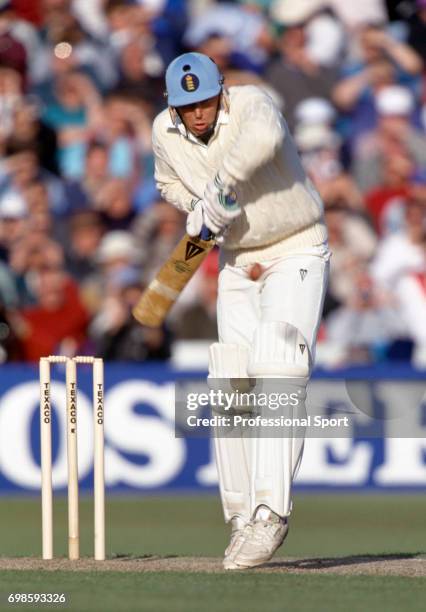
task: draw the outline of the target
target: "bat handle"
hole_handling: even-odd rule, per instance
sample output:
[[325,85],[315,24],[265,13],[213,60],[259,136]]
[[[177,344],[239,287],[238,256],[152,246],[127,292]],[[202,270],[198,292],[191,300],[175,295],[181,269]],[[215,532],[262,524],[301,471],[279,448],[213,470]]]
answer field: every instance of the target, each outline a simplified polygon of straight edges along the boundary
[[[232,210],[238,208],[237,197],[237,193],[233,190],[225,196],[225,208]],[[200,238],[204,240],[210,240],[214,238],[214,235],[204,224],[201,230]]]
[[205,241],[211,240],[214,236],[212,232],[204,225],[203,225],[201,230],[200,237],[203,240],[207,240]]

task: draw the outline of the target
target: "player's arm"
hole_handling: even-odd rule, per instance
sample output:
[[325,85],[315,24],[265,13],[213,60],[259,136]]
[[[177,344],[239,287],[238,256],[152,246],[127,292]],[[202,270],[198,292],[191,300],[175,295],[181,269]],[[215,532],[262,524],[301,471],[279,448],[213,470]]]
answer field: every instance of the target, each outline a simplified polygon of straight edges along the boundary
[[155,179],[157,187],[163,198],[184,212],[190,212],[198,200],[197,196],[190,192],[183,184],[171,166],[168,162],[166,153],[154,131],[153,136],[153,149],[155,157]]
[[236,110],[233,116],[238,123],[239,133],[233,145],[225,156],[219,174],[224,183],[232,186],[239,182],[247,181],[255,171],[273,159],[277,151],[282,145],[285,135],[285,129],[283,119],[280,112],[268,95],[254,86],[248,98],[236,100]]
[[213,225],[206,224],[210,227],[216,226],[212,233],[217,233],[217,228],[223,228],[230,224],[241,212],[241,208],[237,205],[226,210],[225,202],[232,192],[239,182],[247,181],[256,170],[273,159],[277,151],[281,148],[285,135],[285,129],[283,119],[279,111],[269,96],[257,88],[252,87],[248,97],[237,99],[233,114],[233,119],[238,125],[238,135],[233,144],[227,152],[220,168],[214,180],[207,184],[203,197],[204,218],[213,218]]

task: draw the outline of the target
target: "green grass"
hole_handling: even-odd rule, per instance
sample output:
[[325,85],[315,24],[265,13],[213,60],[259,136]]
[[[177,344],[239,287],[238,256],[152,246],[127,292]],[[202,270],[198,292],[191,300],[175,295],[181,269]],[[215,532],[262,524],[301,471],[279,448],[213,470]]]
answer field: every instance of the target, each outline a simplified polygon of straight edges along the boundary
[[[285,610],[292,612],[377,612],[424,611],[425,584],[420,579],[405,578],[321,576],[240,574],[236,575],[217,575],[173,573],[140,574],[128,573],[89,574],[60,572],[22,572],[18,575],[13,572],[4,572],[2,576],[2,592],[65,592],[67,599],[66,609],[80,612],[98,610],[108,611],[127,610],[137,610],[153,612],[199,612],[203,610],[215,612],[281,612]],[[18,609],[6,604],[4,610]]]
[[[294,557],[416,552],[426,550],[426,542],[424,530],[426,511],[426,496],[364,495],[313,495],[296,495],[290,533],[281,554]],[[221,555],[228,539],[228,529],[223,523],[220,505],[215,495],[202,497],[157,497],[109,498],[107,505],[107,554],[129,553],[138,555],[149,554],[167,554],[213,556]],[[41,538],[40,515],[40,503],[38,499],[19,498],[13,499],[0,498],[0,556],[36,556],[40,554]],[[66,555],[66,498],[55,499],[55,552],[59,555]],[[81,499],[81,525],[82,555],[92,554],[92,499]]]
[[[249,574],[207,574],[163,573],[143,574],[63,572],[0,572],[0,610],[20,609],[5,603],[5,594],[9,592],[65,592],[70,599],[66,609],[79,611],[112,610],[139,610],[153,612],[190,612],[194,611],[240,612],[311,611],[320,612],[421,611],[425,610],[426,581],[420,578],[365,576]],[[417,553],[426,550],[424,519],[426,515],[426,496],[366,495],[313,495],[296,495],[290,535],[280,554],[295,557],[319,557],[393,553]],[[223,524],[220,506],[215,496],[197,497],[140,497],[130,498],[110,497],[107,506],[107,554],[221,556],[229,533]],[[0,499],[0,556],[40,556],[40,504],[38,499]],[[55,499],[55,554],[66,555],[66,499]],[[81,502],[81,525],[82,555],[92,554],[92,502],[84,498]]]

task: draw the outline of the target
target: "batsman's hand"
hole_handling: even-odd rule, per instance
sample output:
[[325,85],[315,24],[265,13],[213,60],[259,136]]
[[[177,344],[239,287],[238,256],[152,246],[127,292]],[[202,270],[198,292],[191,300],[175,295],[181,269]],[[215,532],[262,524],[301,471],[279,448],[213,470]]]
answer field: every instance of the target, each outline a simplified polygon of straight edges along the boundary
[[186,222],[186,230],[188,235],[192,237],[196,237],[200,235],[204,222],[203,208],[203,204],[202,200],[195,201],[195,203],[191,212],[188,214]]
[[203,213],[204,219],[204,223],[215,235],[220,234],[241,214],[241,209],[238,204],[236,193],[229,187],[223,183],[219,174],[217,174],[214,180],[207,184],[202,202]]

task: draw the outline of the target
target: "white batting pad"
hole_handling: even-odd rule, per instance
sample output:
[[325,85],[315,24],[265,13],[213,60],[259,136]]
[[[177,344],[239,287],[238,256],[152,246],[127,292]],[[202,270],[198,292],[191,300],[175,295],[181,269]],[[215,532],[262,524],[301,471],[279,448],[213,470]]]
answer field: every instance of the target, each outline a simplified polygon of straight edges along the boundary
[[[239,392],[250,392],[252,388],[250,380],[247,374],[247,368],[249,357],[249,349],[243,345],[235,344],[215,343],[210,346],[209,353],[209,373],[207,382],[210,389],[221,390],[226,393],[233,393],[238,389]],[[236,405],[232,407],[234,411],[242,413],[250,412],[250,407]],[[215,412],[220,413],[224,412],[216,405]]]
[[304,439],[300,437],[270,438],[259,438],[255,439],[254,462],[254,469],[253,496],[251,510],[252,515],[258,506],[263,504],[282,517],[289,516],[292,508],[291,495],[292,482],[297,473],[302,459]]
[[[306,417],[305,403],[306,389],[311,363],[308,345],[303,335],[293,326],[284,322],[262,322],[255,331],[251,356],[248,369],[250,375],[264,379],[262,385],[262,391],[283,391],[289,385],[298,395],[300,403],[296,406],[286,406],[285,417]],[[299,427],[293,431],[287,427],[285,437],[279,437],[279,432],[275,430],[274,437],[266,438],[264,433],[260,430],[254,442],[252,481],[252,499],[251,512],[253,513],[259,505],[264,504],[281,516],[288,516],[291,511],[291,486],[301,462],[304,442],[304,433]]]
[[243,345],[228,343],[213,343],[209,349],[209,377],[222,378],[232,378],[247,377],[247,366],[249,358],[249,349]]
[[[216,461],[218,472],[219,484],[224,515],[226,523],[234,517],[241,517],[244,521],[248,521],[250,517],[250,480],[251,448],[254,441],[243,436],[243,432],[237,437],[239,433],[234,430],[232,438],[224,437],[215,437],[214,441]],[[245,347],[237,344],[213,343],[210,348],[209,355],[209,374],[208,383],[211,388],[215,388],[215,378],[220,383],[223,390],[223,382],[229,378],[238,379],[247,377],[247,365],[250,351]]]

